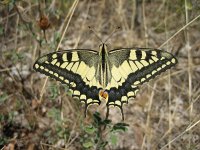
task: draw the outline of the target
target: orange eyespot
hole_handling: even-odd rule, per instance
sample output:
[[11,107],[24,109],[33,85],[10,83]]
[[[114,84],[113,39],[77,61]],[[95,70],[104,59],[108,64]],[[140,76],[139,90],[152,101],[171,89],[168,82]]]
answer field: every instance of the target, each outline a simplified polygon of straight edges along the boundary
[[99,93],[99,97],[104,99],[107,100],[108,100],[108,93],[106,91],[102,90],[100,90]]

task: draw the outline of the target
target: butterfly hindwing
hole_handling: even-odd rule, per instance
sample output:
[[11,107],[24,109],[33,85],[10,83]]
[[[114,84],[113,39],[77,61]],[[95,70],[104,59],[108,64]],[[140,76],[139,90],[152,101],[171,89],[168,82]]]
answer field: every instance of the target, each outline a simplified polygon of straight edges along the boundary
[[48,76],[57,80],[64,84],[68,85],[70,90],[72,93],[72,97],[77,98],[84,102],[86,104],[86,108],[87,110],[87,106],[91,104],[96,103],[100,104],[100,101],[98,96],[99,92],[99,88],[101,88],[100,84],[98,82],[99,79],[96,69],[98,65],[98,53],[94,51],[90,50],[67,50],[65,51],[61,51],[50,53],[41,57],[35,62],[34,67],[35,70],[47,75]]
[[110,70],[110,82],[107,87],[106,89],[108,93],[109,97],[109,99],[107,104],[108,106],[112,105],[117,106],[122,109],[123,102],[124,103],[128,103],[128,99],[132,97],[134,98],[136,96],[136,92],[139,90],[138,85],[140,85],[145,82],[146,82],[168,69],[175,65],[177,62],[176,58],[171,54],[167,52],[161,50],[153,49],[143,49],[136,48],[132,49],[123,49],[113,50],[108,53],[109,60],[108,62]]

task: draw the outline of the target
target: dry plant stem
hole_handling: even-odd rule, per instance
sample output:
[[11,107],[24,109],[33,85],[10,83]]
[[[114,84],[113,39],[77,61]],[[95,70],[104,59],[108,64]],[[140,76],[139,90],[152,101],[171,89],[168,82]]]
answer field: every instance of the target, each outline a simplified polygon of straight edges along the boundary
[[[159,144],[169,133],[170,135],[170,130],[168,129],[165,133],[160,139],[158,143]],[[190,105],[192,105],[199,99],[200,95],[194,100],[195,101],[191,104]],[[174,118],[175,116],[176,111],[174,111],[171,118]],[[190,107],[192,106],[190,106],[186,109],[186,111],[182,113],[184,113],[192,108]],[[177,103],[176,102],[175,110],[177,110],[177,108],[179,104]],[[172,141],[171,139],[168,143],[169,146],[172,142],[170,141]],[[187,69],[188,68],[184,69],[187,70]],[[191,122],[191,124],[192,124],[192,123]],[[196,124],[196,123],[195,122],[195,124]]]
[[[44,12],[45,8],[46,10],[45,0],[38,0],[38,10],[40,18],[40,20],[42,16],[46,16]],[[47,42],[46,34],[45,30],[42,29],[42,30],[44,37],[46,44]]]
[[[82,23],[79,36],[78,37],[74,46],[75,49],[78,45],[81,38],[81,36],[84,30],[85,26],[85,24],[87,19],[86,17]],[[91,0],[89,0],[87,4],[86,15],[87,17],[91,6]]]
[[41,6],[41,2],[43,1],[39,0],[38,1],[38,10],[41,17],[42,15]]
[[[169,125],[168,129],[167,134],[164,135],[168,135],[169,134],[168,138],[168,142],[170,142],[172,138],[171,134],[172,124],[172,118],[171,109],[170,109],[172,104],[171,91],[171,86],[172,88],[171,81],[171,72],[169,69],[168,74],[168,89],[169,87],[168,92],[168,111],[169,115],[168,120],[169,118],[168,127]],[[164,21],[165,27],[165,33],[166,41],[169,37],[168,31],[167,26],[168,21],[167,23],[168,10],[168,6],[169,6],[167,1],[165,1],[166,6],[165,9],[165,17]],[[168,47],[165,49],[169,50],[169,43],[167,43],[166,47]],[[171,145],[170,143],[168,149],[171,150]],[[172,50],[168,51],[171,52],[171,51]],[[175,115],[175,110],[174,113]]]
[[142,3],[142,8],[143,22],[144,27],[145,39],[145,46],[148,47],[148,39],[147,26],[146,21],[145,8],[145,0],[143,0]]
[[159,49],[163,47],[165,45],[170,41],[177,35],[187,27],[199,18],[200,18],[200,15],[199,15],[185,25],[181,28],[173,35],[160,46],[159,45]]
[[44,38],[46,43],[47,43],[46,32],[46,30],[42,30],[43,32]]
[[[97,29],[101,27],[102,27],[103,22],[102,17],[103,19],[102,14],[102,13],[105,7],[105,1],[107,0],[102,0],[101,5],[98,7],[101,8],[98,14],[96,21],[98,24],[98,25]],[[97,26],[97,25],[96,24],[96,26]]]
[[[151,142],[151,136],[150,136],[151,134],[151,130],[149,133],[148,129],[149,131],[150,118],[150,114],[153,102],[153,98],[155,93],[154,94],[154,90],[152,90],[151,96],[149,101],[147,118],[146,122],[146,126],[144,127],[146,127],[145,131],[146,129],[142,144],[141,149],[141,150],[146,149],[144,148],[145,146],[145,142],[148,143],[146,145],[148,146],[150,142]],[[153,86],[153,89],[156,89],[157,84],[156,82]],[[150,138],[148,139],[147,138],[147,136],[150,137]],[[148,149],[150,149],[148,147],[146,148]],[[145,134],[147,133],[150,135]],[[147,142],[146,141],[146,140],[149,140]]]
[[104,126],[98,126],[98,133],[97,134],[99,138],[98,141],[95,146],[95,150],[100,150],[100,145],[102,142],[103,141],[104,141],[103,137],[104,139],[103,135],[103,131],[107,128]]
[[67,142],[68,144],[67,143],[66,148],[70,146],[73,142],[79,135],[77,133],[76,135],[73,139],[72,136],[73,138],[72,133],[76,128],[77,126],[77,122],[75,121],[73,125],[73,127],[71,131]]
[[[162,142],[163,140],[166,136],[170,137],[168,139],[168,143],[170,143],[168,147],[171,148],[170,144],[171,146],[171,143],[170,142],[172,138],[171,139],[170,133],[171,135],[172,125],[174,124],[171,123],[171,124],[168,129],[162,137],[160,138],[158,143],[157,144],[157,145],[160,144],[161,140]],[[172,123],[173,118],[175,118],[175,116],[177,112],[177,110],[179,103],[176,102],[176,104],[174,108],[175,111],[174,111],[172,115],[170,111],[170,118],[168,118],[172,120],[171,121]]]
[[[187,71],[188,69],[188,67],[184,68],[181,70],[171,73],[171,76],[175,76],[176,75]],[[156,80],[159,82],[159,81],[167,78],[168,76],[169,75],[165,75]],[[193,69],[198,68],[200,67],[200,65],[197,65],[193,66]]]
[[[5,20],[6,18],[6,22],[4,28],[4,36],[5,38],[5,34],[8,28],[8,21],[9,17],[8,14],[7,14]],[[9,12],[9,8],[7,6],[7,13]],[[3,20],[2,19],[2,21],[3,21]]]
[[200,120],[198,120],[198,121],[194,123],[194,124],[190,126],[184,131],[176,137],[169,142],[171,143],[168,143],[161,148],[160,150],[161,150],[167,147],[167,146],[175,141],[185,134],[185,133],[189,131],[193,128],[200,123]]
[[[146,134],[148,131],[148,129],[150,121],[150,114],[149,114],[151,110],[152,102],[153,100],[154,90],[153,90],[150,98],[149,101],[150,104],[149,105],[147,118],[146,123],[146,129],[142,144],[141,149],[144,149],[145,145],[145,141],[147,146],[149,141],[150,143],[150,139],[146,139],[151,136],[146,137],[148,136]],[[146,22],[145,7],[145,0],[142,0],[142,11],[143,23],[145,38],[145,46],[148,47],[148,41],[147,26]],[[155,89],[156,85],[155,83],[153,86],[153,89]]]
[[[31,34],[34,35],[35,35],[34,31],[32,29],[28,24],[27,26],[28,22],[25,20],[24,20],[16,4],[14,2],[14,6],[19,16],[19,17],[26,27],[26,28],[30,30]],[[36,41],[38,41],[38,44],[39,42],[36,38]],[[33,36],[33,37],[34,37],[35,36]]]
[[16,31],[15,29],[16,35],[14,41],[14,43],[15,47],[14,45],[15,49],[17,49],[18,38],[17,33],[18,35],[18,31],[19,27],[18,29],[19,21],[19,16],[17,16],[16,21]]
[[188,109],[191,109],[191,104],[193,107],[193,104],[199,100],[200,96],[199,94],[196,99],[192,101],[192,102],[188,108],[187,109],[188,112]]
[[[57,46],[56,50],[57,52],[63,39],[67,30],[72,17],[76,8],[78,4],[79,0],[78,0],[74,1],[74,2],[69,12],[71,12],[71,15],[70,15],[67,23],[65,27],[60,40]],[[67,20],[67,17],[64,19]]]
[[[73,106],[71,105],[71,102],[68,100],[68,98],[65,98],[66,97],[66,93],[65,92],[64,93],[62,93],[61,97],[63,98],[64,100],[66,100],[66,105],[65,104],[60,106],[64,106],[62,107],[64,110],[68,110],[70,112],[76,111],[74,110]],[[62,102],[62,103],[65,102],[65,101]],[[63,117],[64,117],[64,114],[63,114]],[[67,108],[65,109],[65,107]],[[67,106],[67,107],[66,106]]]
[[72,140],[67,144],[65,149],[69,148],[72,143],[79,137],[78,133],[73,139],[72,137]]
[[15,85],[18,85],[18,83],[15,79],[13,75],[11,74],[11,70],[13,70],[6,67],[3,65],[1,64],[5,64],[3,60],[3,62],[4,63],[0,64],[0,68],[4,68],[1,70],[5,70],[4,71],[7,75],[8,76],[11,78]]
[[[41,142],[41,144],[40,142],[41,147],[46,146],[50,148],[51,149],[62,150],[66,150],[66,148],[61,148],[57,146],[52,145]],[[44,149],[44,148],[43,147],[43,149]]]
[[134,0],[133,3],[132,9],[133,7],[132,16],[131,14],[132,18],[131,25],[130,29],[132,32],[135,26],[136,10],[136,1]]
[[4,146],[0,149],[3,150],[4,150],[6,146]]
[[41,11],[46,9],[46,2],[45,4],[46,0],[38,0],[38,10],[41,17],[42,15],[43,17],[44,13],[45,12]]
[[40,144],[41,149],[44,150],[43,145]]
[[11,68],[2,68],[4,69],[0,69],[0,73],[7,72],[7,71],[11,71],[13,69]]
[[[64,115],[63,111],[62,98],[61,100],[61,120],[64,120]],[[64,31],[61,38],[63,39],[66,32],[68,28],[70,21],[69,21],[68,21]],[[72,16],[71,14],[69,20],[71,20],[72,17],[76,7],[78,3],[78,0],[76,4],[75,2],[74,5],[75,6],[71,7],[75,9],[72,9]],[[57,47],[56,51],[58,51],[59,45],[61,43],[61,39],[60,42]],[[64,126],[64,121],[63,124]],[[68,100],[68,102],[69,102],[69,101]]]
[[117,7],[118,10],[117,11],[119,14],[121,22],[122,23],[125,30],[128,30],[129,28],[127,21],[127,19],[125,19],[126,17],[124,13],[125,12],[123,6],[125,1],[123,0],[119,0],[117,5],[118,9]]
[[[190,123],[191,125],[192,115],[193,110],[192,95],[192,66],[191,51],[190,41],[189,37],[188,28],[185,28],[186,44],[186,49],[188,52],[188,85],[189,83],[188,95],[190,107],[189,118]],[[188,0],[185,0],[185,23],[188,24],[189,20],[188,14],[187,1]],[[191,146],[191,140],[192,136],[192,132],[190,129],[189,136],[189,149]]]
[[[32,58],[31,62],[32,60],[31,64],[33,64],[30,66],[33,66],[34,61],[36,56],[36,52],[38,47],[38,44],[34,44],[33,43],[33,48],[34,46],[32,54],[33,57],[30,58]],[[31,76],[31,81],[30,79],[31,87],[32,92],[33,90],[33,76]],[[33,42],[35,43],[35,41]]]
[[[64,24],[65,24],[69,15],[70,14],[71,14],[66,25],[61,37],[61,38],[57,46],[56,50],[57,52],[59,48],[62,41],[67,30],[72,17],[74,13],[76,7],[79,1],[80,0],[76,0],[76,2],[75,0],[66,18],[65,19]],[[44,93],[45,88],[48,78],[47,76],[45,79],[45,81],[42,88],[40,95],[40,100],[39,100],[41,104],[42,102],[42,97]]]
[[[76,7],[79,1],[80,0],[76,0],[73,4],[66,18],[65,19],[64,24],[67,22],[67,23],[65,27],[63,32],[62,33],[61,39],[60,40],[57,46],[56,50],[57,52],[63,39],[67,30],[72,17],[74,13]],[[44,94],[44,91],[46,84],[48,80],[48,77],[46,77],[45,82],[42,89],[42,90]],[[64,116],[62,109],[62,99],[61,102],[61,120],[65,119],[63,118]],[[40,96],[40,102],[41,102],[43,94]],[[67,20],[68,16],[69,16],[68,23]]]

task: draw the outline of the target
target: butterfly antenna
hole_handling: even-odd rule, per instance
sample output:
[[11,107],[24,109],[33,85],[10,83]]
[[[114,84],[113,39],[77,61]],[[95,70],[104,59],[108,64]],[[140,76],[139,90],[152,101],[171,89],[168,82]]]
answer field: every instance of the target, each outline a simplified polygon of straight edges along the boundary
[[112,32],[107,38],[104,43],[105,43],[112,37],[114,33],[118,32],[118,30],[122,27],[116,27]]
[[100,37],[99,37],[97,33],[92,27],[88,26],[88,27],[90,30],[91,31],[92,31],[97,38],[103,43],[104,43]]

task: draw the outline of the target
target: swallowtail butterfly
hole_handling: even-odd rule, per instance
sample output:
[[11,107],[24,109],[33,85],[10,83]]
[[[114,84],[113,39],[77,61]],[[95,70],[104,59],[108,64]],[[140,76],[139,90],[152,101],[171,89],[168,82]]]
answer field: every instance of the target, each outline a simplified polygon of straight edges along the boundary
[[126,48],[118,49],[107,51],[107,47],[104,43],[100,45],[99,52],[93,50],[83,49],[76,49],[53,52],[43,56],[38,59],[35,63],[33,68],[37,71],[48,76],[57,80],[64,84],[67,84],[72,93],[72,98],[77,98],[85,104],[85,116],[87,111],[88,106],[95,103],[100,104],[102,100],[106,100],[107,112],[108,116],[110,106],[116,106],[120,108],[122,115],[122,119],[124,119],[123,108],[122,108],[124,103],[128,103],[129,98],[135,98],[137,91],[138,93],[139,88],[138,86],[146,82],[175,65],[177,63],[177,59],[171,54],[162,50],[145,48]]

